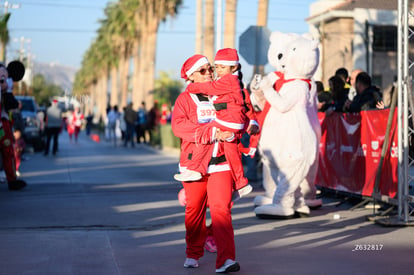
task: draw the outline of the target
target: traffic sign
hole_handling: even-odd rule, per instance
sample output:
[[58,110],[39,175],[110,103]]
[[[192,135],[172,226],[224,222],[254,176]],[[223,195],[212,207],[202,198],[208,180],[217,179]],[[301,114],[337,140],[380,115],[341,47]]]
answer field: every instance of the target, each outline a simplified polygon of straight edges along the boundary
[[246,61],[249,65],[266,65],[268,62],[267,58],[267,54],[270,44],[269,38],[271,33],[267,27],[263,26],[257,26],[251,25],[247,30],[243,32],[239,38],[239,51],[241,55]]

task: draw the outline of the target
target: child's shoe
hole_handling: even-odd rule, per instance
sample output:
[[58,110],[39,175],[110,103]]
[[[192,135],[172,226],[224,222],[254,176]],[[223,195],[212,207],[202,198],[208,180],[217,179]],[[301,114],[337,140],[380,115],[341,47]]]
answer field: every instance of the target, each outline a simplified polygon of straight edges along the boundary
[[236,201],[245,196],[249,194],[253,189],[253,187],[249,184],[247,184],[247,185],[239,189],[234,191],[232,195],[232,201]]
[[178,181],[196,181],[202,178],[202,174],[196,171],[188,170],[188,169],[183,172],[184,173],[176,174],[174,175],[174,179]]
[[217,251],[217,247],[213,237],[211,236],[207,236],[204,248],[209,252],[212,253],[216,253]]

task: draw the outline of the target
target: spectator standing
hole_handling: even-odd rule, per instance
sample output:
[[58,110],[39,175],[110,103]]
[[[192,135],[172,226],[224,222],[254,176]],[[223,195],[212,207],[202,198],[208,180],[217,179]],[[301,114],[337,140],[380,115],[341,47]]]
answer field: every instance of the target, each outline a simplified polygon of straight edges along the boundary
[[141,142],[141,138],[143,139],[143,143],[146,143],[146,135],[145,137],[147,126],[147,116],[148,116],[145,105],[145,102],[142,102],[140,107],[138,110],[137,118],[138,124],[137,139],[137,143],[139,143]]
[[117,140],[116,129],[120,119],[120,114],[118,110],[118,106],[116,105],[111,108],[107,115],[108,125],[107,124],[108,129],[108,133],[109,141],[113,142],[114,146],[118,145],[117,144]]
[[90,135],[93,123],[93,114],[90,112],[89,112],[86,118],[86,134],[89,136]]
[[134,140],[134,136],[135,124],[137,116],[137,114],[133,109],[133,104],[131,101],[127,106],[124,113],[124,118],[126,125],[126,134],[124,142],[124,147],[127,147],[128,140],[131,144],[131,147],[135,147]]
[[327,109],[328,114],[332,112],[332,111],[339,112],[344,112],[344,105],[348,98],[348,91],[345,87],[345,84],[342,78],[338,76],[332,76],[329,80],[329,88],[332,95],[332,99],[333,101],[331,106]]
[[126,132],[127,128],[125,120],[125,113],[126,107],[123,107],[123,111],[121,112],[120,113],[119,126],[121,133],[121,140],[124,141],[126,137]]
[[371,82],[371,77],[365,72],[360,72],[356,78],[355,85],[356,90],[357,94],[352,101],[347,100],[345,107],[348,112],[359,112],[364,110],[375,109],[378,102],[382,102],[382,95],[377,87],[373,86]]
[[46,145],[44,153],[44,155],[48,155],[50,147],[50,145],[52,137],[53,137],[53,147],[52,152],[55,156],[58,150],[58,136],[61,130],[62,124],[62,112],[60,108],[58,106],[58,101],[53,99],[52,104],[48,109],[47,107],[46,116],[46,125],[45,129],[46,137]]
[[329,92],[325,91],[323,83],[320,81],[315,81],[317,91],[318,101],[318,111],[321,112],[325,112],[333,103],[332,94]]
[[148,113],[148,128],[150,140],[151,143],[154,144],[154,139],[155,135],[154,134],[159,131],[158,130],[159,125],[160,121],[160,114],[157,101],[155,101],[153,106]]
[[362,70],[360,69],[356,69],[352,71],[350,77],[349,76],[350,88],[348,94],[348,98],[351,102],[353,99],[356,95],[357,94],[355,86],[355,81],[358,74],[362,72]]

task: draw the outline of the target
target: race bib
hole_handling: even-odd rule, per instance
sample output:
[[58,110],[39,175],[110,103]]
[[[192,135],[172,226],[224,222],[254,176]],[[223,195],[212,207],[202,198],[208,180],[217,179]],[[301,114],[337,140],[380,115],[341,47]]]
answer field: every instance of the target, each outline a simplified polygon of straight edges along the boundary
[[215,110],[213,106],[210,102],[200,102],[197,107],[197,112],[198,122],[201,123],[207,123],[215,119]]

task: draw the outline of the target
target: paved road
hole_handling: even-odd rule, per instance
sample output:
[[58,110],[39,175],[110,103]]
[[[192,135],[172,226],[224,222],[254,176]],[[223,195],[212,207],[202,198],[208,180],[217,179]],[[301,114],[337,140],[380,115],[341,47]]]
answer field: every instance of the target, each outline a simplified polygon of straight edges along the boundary
[[[6,184],[0,185],[0,274],[109,274],[214,274],[215,254],[206,253],[197,269],[184,269],[183,264],[185,258],[184,227],[184,211],[175,197],[181,186],[172,180],[178,158],[177,154],[160,152],[146,146],[132,148],[114,147],[104,142],[96,143],[84,136],[77,144],[69,142],[65,134],[60,137],[60,150],[57,156],[44,156],[40,153],[28,155],[29,159],[23,162],[21,170],[22,176],[28,183],[28,187],[21,191],[8,192]],[[252,201],[254,196],[263,192],[256,183],[254,192],[234,205],[233,216],[236,240],[237,258],[241,265],[240,274],[413,274],[414,234],[412,227],[383,227],[366,220],[373,210],[365,208],[352,209],[349,201],[341,202],[339,197],[325,196],[322,209],[312,211],[311,217],[291,220],[259,220],[253,214]],[[333,219],[333,214],[339,214],[341,219]],[[364,244],[376,250],[354,250],[368,248]]]

